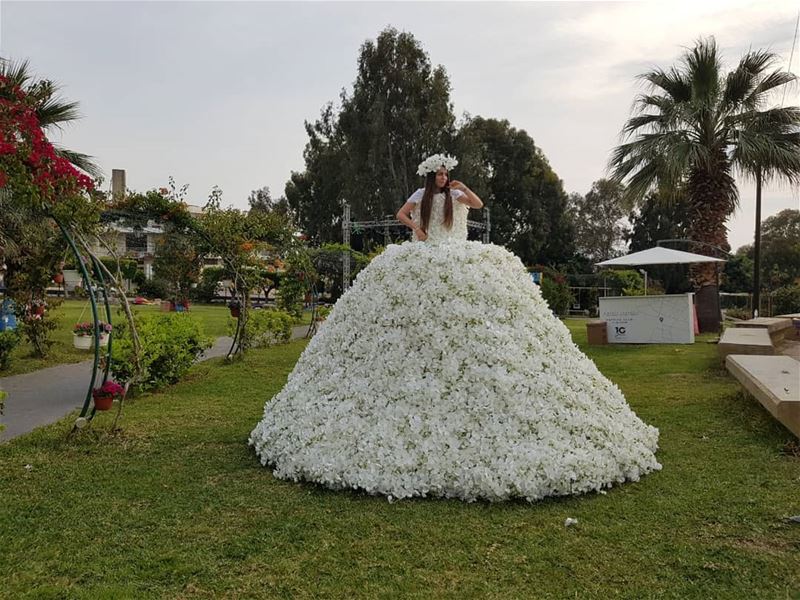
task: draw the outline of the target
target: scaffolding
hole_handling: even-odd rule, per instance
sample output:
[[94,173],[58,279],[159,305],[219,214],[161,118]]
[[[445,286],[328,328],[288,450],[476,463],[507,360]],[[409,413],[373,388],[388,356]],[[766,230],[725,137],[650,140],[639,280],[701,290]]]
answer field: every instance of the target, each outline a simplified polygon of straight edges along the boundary
[[[389,245],[392,241],[390,233],[393,229],[401,228],[405,230],[407,226],[392,216],[387,216],[381,219],[358,221],[351,221],[351,209],[349,203],[343,202],[343,211],[342,227],[343,237],[343,244],[350,248],[351,232],[374,229],[383,230],[384,236],[384,245]],[[491,225],[489,208],[484,206],[482,210],[484,218],[483,222],[469,219],[467,223],[468,231],[481,231],[483,243],[489,244]],[[342,288],[345,293],[350,288],[351,275],[350,250],[343,252]]]

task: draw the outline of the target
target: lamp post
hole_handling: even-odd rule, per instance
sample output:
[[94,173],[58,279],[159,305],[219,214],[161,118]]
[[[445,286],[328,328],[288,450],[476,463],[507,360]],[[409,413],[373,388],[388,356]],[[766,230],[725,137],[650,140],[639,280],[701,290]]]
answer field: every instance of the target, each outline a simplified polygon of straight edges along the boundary
[[759,317],[760,303],[760,257],[761,235],[761,199],[762,177],[761,169],[756,169],[756,206],[755,225],[754,248],[753,277],[753,303],[752,307],[753,311],[753,318]]

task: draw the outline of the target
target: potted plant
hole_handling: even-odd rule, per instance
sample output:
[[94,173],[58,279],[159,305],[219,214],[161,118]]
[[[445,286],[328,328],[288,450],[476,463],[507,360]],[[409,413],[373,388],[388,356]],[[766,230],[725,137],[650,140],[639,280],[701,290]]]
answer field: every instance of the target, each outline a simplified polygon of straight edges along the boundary
[[75,348],[87,350],[91,348],[94,328],[93,323],[87,322],[80,323],[76,323],[73,328],[73,344]]
[[105,323],[101,321],[99,324],[100,333],[99,344],[100,347],[107,347],[109,339],[110,334],[113,328],[110,323]]
[[228,305],[230,311],[231,317],[235,318],[239,318],[240,314],[241,304],[238,299],[232,299]]
[[58,285],[62,285],[64,282],[64,274],[61,272],[57,273],[53,276],[53,282],[57,284]]
[[101,387],[93,389],[92,393],[95,409],[103,411],[111,409],[113,402],[115,398],[121,398],[124,394],[124,388],[119,384],[111,380],[107,380]]

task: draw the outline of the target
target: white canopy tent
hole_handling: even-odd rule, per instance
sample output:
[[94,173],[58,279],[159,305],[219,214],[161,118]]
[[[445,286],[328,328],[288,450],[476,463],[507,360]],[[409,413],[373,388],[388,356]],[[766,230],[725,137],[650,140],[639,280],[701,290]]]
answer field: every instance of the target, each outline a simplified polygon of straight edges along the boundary
[[725,260],[698,254],[681,251],[658,246],[653,248],[648,249],[598,263],[596,265],[602,267],[616,267],[671,264],[686,264],[708,262],[725,262]]

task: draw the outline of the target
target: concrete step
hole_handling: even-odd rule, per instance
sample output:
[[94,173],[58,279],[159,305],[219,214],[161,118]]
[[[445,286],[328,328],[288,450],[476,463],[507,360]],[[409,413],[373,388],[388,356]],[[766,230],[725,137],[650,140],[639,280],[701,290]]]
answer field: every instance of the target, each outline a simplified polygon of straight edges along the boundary
[[800,439],[800,362],[786,356],[729,355],[726,359],[726,368],[777,420]]
[[794,333],[793,323],[791,318],[783,317],[761,317],[735,323],[735,328],[762,328],[766,330],[774,343],[779,343],[786,335],[790,335]]
[[734,327],[729,327],[723,333],[718,344],[718,350],[720,358],[724,360],[727,356],[732,354],[751,355],[774,355],[776,352],[771,338],[766,328],[760,327],[756,328]]

